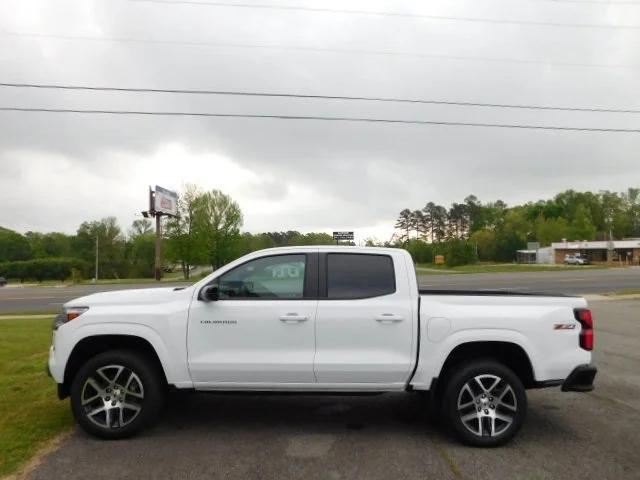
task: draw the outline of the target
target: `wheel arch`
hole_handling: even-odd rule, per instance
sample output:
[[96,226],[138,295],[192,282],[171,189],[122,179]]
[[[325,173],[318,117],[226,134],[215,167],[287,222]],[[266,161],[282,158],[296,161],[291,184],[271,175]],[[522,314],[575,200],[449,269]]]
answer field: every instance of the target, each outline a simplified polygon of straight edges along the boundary
[[156,350],[150,341],[140,336],[127,334],[97,334],[84,337],[76,343],[67,361],[64,372],[64,382],[59,386],[58,394],[61,399],[65,398],[69,395],[72,381],[82,365],[91,358],[101,353],[112,350],[126,350],[141,354],[148,358],[161,374],[163,382],[168,383],[167,378],[167,373],[161,360]]
[[534,388],[536,384],[534,368],[530,357],[524,348],[517,343],[508,341],[480,340],[466,342],[456,345],[449,353],[443,363],[438,377],[434,379],[434,393],[438,394],[441,388],[446,384],[446,380],[456,366],[474,359],[486,358],[495,360],[510,368],[521,380],[525,388]]

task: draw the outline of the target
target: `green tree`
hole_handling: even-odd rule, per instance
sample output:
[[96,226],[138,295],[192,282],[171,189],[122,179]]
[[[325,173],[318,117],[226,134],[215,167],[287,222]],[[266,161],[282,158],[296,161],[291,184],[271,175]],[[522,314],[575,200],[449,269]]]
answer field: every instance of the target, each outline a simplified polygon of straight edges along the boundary
[[422,210],[414,210],[411,215],[411,224],[412,230],[414,230],[416,234],[416,239],[425,237],[428,233],[428,227],[426,222],[426,218]]
[[448,226],[448,234],[449,238],[466,238],[469,227],[469,220],[467,204],[453,203],[447,214]]
[[132,222],[132,227],[131,227],[129,235],[133,238],[144,235],[153,234],[154,232],[153,226],[151,221],[146,218],[141,219],[137,219]]
[[518,207],[507,210],[503,218],[499,223],[496,229],[496,260],[501,261],[513,261],[516,257],[516,250],[526,248],[527,239],[531,233],[532,227],[526,216],[526,210],[522,207]]
[[468,219],[468,226],[470,234],[487,226],[486,209],[475,195],[469,195],[463,200],[466,207],[466,212]]
[[204,194],[196,185],[188,184],[178,201],[178,213],[176,217],[169,218],[166,224],[166,233],[167,241],[166,258],[171,261],[180,263],[184,278],[188,279],[190,275],[190,267],[194,265],[209,262],[207,247],[203,242],[203,236],[196,235],[195,221],[196,211],[196,200]]
[[496,231],[485,228],[476,231],[471,235],[470,240],[471,243],[477,246],[478,256],[480,260],[490,261],[496,260],[497,247],[496,242]]
[[43,233],[29,231],[25,234],[30,246],[33,258],[62,257],[73,257],[74,253],[72,247],[72,236],[57,232]]
[[145,218],[134,220],[129,235],[128,253],[129,269],[129,275],[135,277],[149,278],[154,276],[155,270],[155,242],[156,238],[153,230],[151,221]]
[[591,240],[595,239],[596,233],[596,228],[592,220],[591,213],[585,205],[580,204],[576,208],[574,218],[569,229],[571,240]]
[[408,241],[404,247],[410,253],[412,257],[414,262],[419,263],[433,263],[434,259],[434,245],[419,239],[413,239]]
[[626,206],[626,212],[629,223],[629,236],[635,237],[640,236],[640,188],[629,188],[626,193],[623,194],[623,198]]
[[32,257],[31,248],[27,239],[22,235],[14,231],[0,227],[0,262],[28,260]]
[[410,237],[410,232],[412,227],[413,221],[413,212],[409,209],[405,207],[400,213],[395,225],[395,228],[400,230],[400,241],[407,241]]
[[152,233],[138,235],[131,240],[130,257],[130,265],[129,274],[134,277],[149,278],[153,277],[155,273],[155,235]]
[[471,263],[477,260],[475,250],[475,246],[466,240],[453,238],[447,241],[445,256],[446,265],[451,267]]
[[557,242],[562,241],[563,238],[568,238],[570,235],[569,223],[562,217],[546,219],[541,215],[536,219],[535,226],[535,237],[541,246],[548,246],[553,242]]
[[193,206],[194,210],[193,225],[196,236],[206,245],[207,249],[209,262],[214,269],[218,268],[233,259],[240,238],[239,229],[243,223],[243,217],[239,205],[229,196],[218,190],[212,190],[196,197]]
[[96,237],[98,238],[99,250],[99,277],[104,278],[119,278],[128,276],[130,265],[126,257],[126,243],[115,217],[107,217],[97,221],[83,222],[78,229],[74,242],[74,249],[77,253],[77,256],[91,264],[95,261],[96,249]]

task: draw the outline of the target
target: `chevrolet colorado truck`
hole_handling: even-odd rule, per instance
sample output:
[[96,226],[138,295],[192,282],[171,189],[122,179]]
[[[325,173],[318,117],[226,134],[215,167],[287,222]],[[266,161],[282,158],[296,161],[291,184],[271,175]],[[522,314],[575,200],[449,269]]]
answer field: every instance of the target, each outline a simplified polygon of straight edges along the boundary
[[58,384],[58,397],[69,397],[73,414],[82,428],[97,437],[113,439],[134,435],[157,417],[169,388],[202,391],[226,391],[347,393],[413,391],[426,393],[452,430],[464,443],[479,446],[499,446],[514,436],[524,422],[527,405],[526,389],[560,386],[563,391],[592,391],[596,368],[590,363],[594,340],[593,320],[584,298],[568,296],[479,290],[475,291],[420,290],[411,256],[402,249],[319,246],[275,248],[251,253],[223,267],[191,286],[96,293],[67,302],[55,322],[47,369]]

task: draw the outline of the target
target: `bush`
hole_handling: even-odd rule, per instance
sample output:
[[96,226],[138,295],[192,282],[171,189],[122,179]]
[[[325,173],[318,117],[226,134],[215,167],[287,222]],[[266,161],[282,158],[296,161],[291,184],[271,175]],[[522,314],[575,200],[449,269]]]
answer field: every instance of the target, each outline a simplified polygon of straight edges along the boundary
[[403,247],[411,254],[412,258],[415,263],[433,263],[434,259],[436,246],[432,244],[416,239],[412,239],[407,242]]
[[476,261],[477,259],[476,250],[474,245],[464,240],[453,239],[448,241],[446,246],[445,261],[446,265],[450,267],[468,264]]
[[[68,258],[41,258],[24,261],[17,261],[0,263],[0,275],[9,278],[17,278],[22,282],[26,280],[35,280],[39,281],[48,280],[58,280],[62,281],[72,277],[78,278],[79,272],[88,272],[90,267],[87,262],[78,259]],[[71,274],[74,269],[78,271],[77,275]]]

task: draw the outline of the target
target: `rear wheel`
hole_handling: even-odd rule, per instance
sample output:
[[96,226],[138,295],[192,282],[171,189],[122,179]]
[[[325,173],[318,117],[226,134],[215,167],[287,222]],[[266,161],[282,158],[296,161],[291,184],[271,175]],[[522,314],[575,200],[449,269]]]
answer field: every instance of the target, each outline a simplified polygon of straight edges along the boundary
[[444,391],[443,406],[448,422],[457,436],[465,443],[475,446],[489,447],[503,444],[512,438],[521,427],[526,414],[527,404],[526,393],[521,381],[508,367],[494,360],[480,360],[460,365],[450,377]]
[[154,364],[145,357],[128,351],[112,351],[100,354],[89,360],[78,372],[73,381],[71,391],[71,405],[74,416],[82,428],[92,435],[107,439],[125,438],[133,435],[156,419],[162,406],[164,394],[162,378]]

